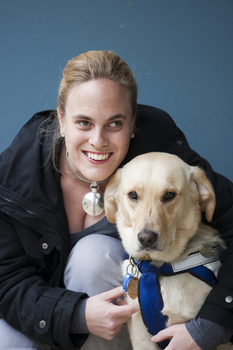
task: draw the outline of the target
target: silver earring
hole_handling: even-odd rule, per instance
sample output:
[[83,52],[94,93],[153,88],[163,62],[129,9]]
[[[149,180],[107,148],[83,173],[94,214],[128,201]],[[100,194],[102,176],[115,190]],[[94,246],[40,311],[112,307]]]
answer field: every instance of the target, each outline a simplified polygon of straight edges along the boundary
[[64,138],[66,136],[62,133],[61,132],[61,137]]
[[131,138],[134,138],[135,136],[135,134],[132,134]]

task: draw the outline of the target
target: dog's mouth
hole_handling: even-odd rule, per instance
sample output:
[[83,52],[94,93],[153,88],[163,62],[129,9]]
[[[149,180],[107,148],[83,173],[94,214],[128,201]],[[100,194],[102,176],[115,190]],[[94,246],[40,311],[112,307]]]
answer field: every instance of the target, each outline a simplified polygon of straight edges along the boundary
[[156,252],[157,251],[161,252],[165,250],[167,248],[163,248],[157,245],[154,245],[150,247],[146,247],[141,245],[140,246],[137,251],[137,252],[141,252],[142,251],[147,253],[148,251],[148,253],[154,251]]
[[[137,259],[140,260],[153,260],[162,261],[163,253],[163,249],[159,249],[159,250],[155,248],[154,249],[152,248],[145,249],[144,247],[140,247],[136,250],[133,251],[135,252],[131,254]],[[162,257],[161,255],[162,253]]]

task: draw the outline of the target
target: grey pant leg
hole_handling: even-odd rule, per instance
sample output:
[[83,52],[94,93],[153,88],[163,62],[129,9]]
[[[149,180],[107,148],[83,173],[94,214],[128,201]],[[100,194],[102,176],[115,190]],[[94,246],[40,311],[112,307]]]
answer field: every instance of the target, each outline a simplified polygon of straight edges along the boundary
[[50,346],[46,345],[39,345],[38,342],[26,336],[15,329],[9,325],[2,319],[0,319],[0,350],[47,350],[51,349]]
[[[104,235],[92,234],[81,239],[73,248],[68,259],[64,277],[64,281],[66,288],[74,291],[85,292],[90,296],[92,296],[109,290],[119,286],[122,284],[122,276],[121,267],[125,254],[124,250],[120,241],[114,238]],[[115,336],[113,340],[107,340],[91,334],[81,350],[132,350],[126,323],[121,331]]]

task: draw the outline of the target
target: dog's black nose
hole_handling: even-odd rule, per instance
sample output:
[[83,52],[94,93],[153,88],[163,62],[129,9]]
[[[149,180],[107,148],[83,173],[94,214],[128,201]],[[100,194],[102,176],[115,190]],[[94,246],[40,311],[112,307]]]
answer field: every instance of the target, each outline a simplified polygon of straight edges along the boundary
[[153,231],[149,230],[142,230],[138,235],[138,239],[141,244],[142,245],[146,247],[150,247],[151,246],[157,241],[158,235],[158,234]]

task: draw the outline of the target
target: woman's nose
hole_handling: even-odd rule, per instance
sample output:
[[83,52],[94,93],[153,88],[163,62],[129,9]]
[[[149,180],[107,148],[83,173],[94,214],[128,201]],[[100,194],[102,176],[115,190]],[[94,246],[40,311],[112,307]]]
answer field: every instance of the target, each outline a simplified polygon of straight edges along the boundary
[[97,149],[99,149],[108,145],[108,140],[106,136],[104,131],[102,130],[92,130],[92,132],[90,136],[89,141],[90,144]]

